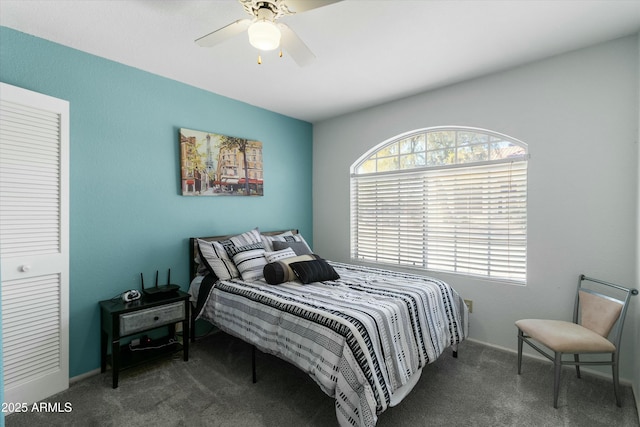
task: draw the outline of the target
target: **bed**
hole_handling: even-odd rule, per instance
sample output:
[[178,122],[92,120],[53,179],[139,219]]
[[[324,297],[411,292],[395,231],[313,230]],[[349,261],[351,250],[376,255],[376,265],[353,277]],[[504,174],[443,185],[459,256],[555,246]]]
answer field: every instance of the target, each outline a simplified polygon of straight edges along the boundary
[[255,229],[235,236],[190,238],[191,301],[194,306],[193,320],[204,319],[220,329],[249,343],[261,351],[272,354],[291,363],[308,374],[326,394],[335,399],[336,417],[341,426],[375,427],[379,414],[389,407],[398,404],[417,382],[424,367],[438,358],[450,346],[455,357],[458,345],[468,335],[468,310],[461,297],[448,284],[436,279],[407,273],[329,261],[312,252],[303,237],[294,230],[263,233]]

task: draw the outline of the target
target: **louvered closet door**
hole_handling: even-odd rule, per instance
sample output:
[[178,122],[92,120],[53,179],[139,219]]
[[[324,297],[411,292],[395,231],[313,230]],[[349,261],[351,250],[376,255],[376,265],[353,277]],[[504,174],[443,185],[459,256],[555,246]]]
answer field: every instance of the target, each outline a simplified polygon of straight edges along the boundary
[[32,403],[68,388],[68,284],[69,280],[68,213],[68,189],[69,107],[68,102],[5,84],[0,84],[0,239],[3,357],[5,401]]

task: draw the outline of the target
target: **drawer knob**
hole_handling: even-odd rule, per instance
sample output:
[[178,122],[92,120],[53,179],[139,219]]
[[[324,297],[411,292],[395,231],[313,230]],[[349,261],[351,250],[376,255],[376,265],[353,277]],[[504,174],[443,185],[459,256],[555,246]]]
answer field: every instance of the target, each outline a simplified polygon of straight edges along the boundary
[[160,319],[158,318],[160,317],[156,316],[154,317],[154,321],[156,321]]

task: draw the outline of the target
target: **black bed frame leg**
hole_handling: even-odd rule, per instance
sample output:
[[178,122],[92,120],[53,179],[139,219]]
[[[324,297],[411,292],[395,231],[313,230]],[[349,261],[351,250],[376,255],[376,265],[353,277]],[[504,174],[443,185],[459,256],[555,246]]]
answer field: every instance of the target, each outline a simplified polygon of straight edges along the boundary
[[195,315],[192,311],[192,314],[190,318],[190,334],[191,336],[187,338],[190,339],[191,343],[195,343],[196,339],[195,323],[196,319],[195,320]]
[[254,345],[252,345],[252,380],[254,384],[255,384],[257,380],[256,377],[256,349]]

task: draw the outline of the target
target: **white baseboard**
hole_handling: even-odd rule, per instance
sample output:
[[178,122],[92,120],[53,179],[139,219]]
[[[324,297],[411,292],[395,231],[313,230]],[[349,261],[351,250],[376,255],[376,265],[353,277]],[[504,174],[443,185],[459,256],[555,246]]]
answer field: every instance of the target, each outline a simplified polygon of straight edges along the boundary
[[[467,340],[475,343],[511,353],[517,355],[517,350],[512,349],[489,343],[483,342],[478,340],[467,338]],[[612,380],[611,374],[608,374],[594,370],[590,369],[586,366],[581,366],[580,371],[602,378]],[[549,359],[545,358],[541,355],[537,354],[531,354],[523,352],[523,357],[526,357],[532,359],[540,360],[545,362],[552,363]],[[631,381],[627,379],[623,378],[619,378],[620,384],[627,386],[631,386],[633,385]],[[639,409],[640,413],[640,408],[638,398],[638,393],[633,393],[636,397],[636,405]]]
[[100,368],[96,368],[96,369],[87,372],[74,377],[71,377],[69,380],[70,384],[80,381],[84,379],[101,373],[101,369]]

